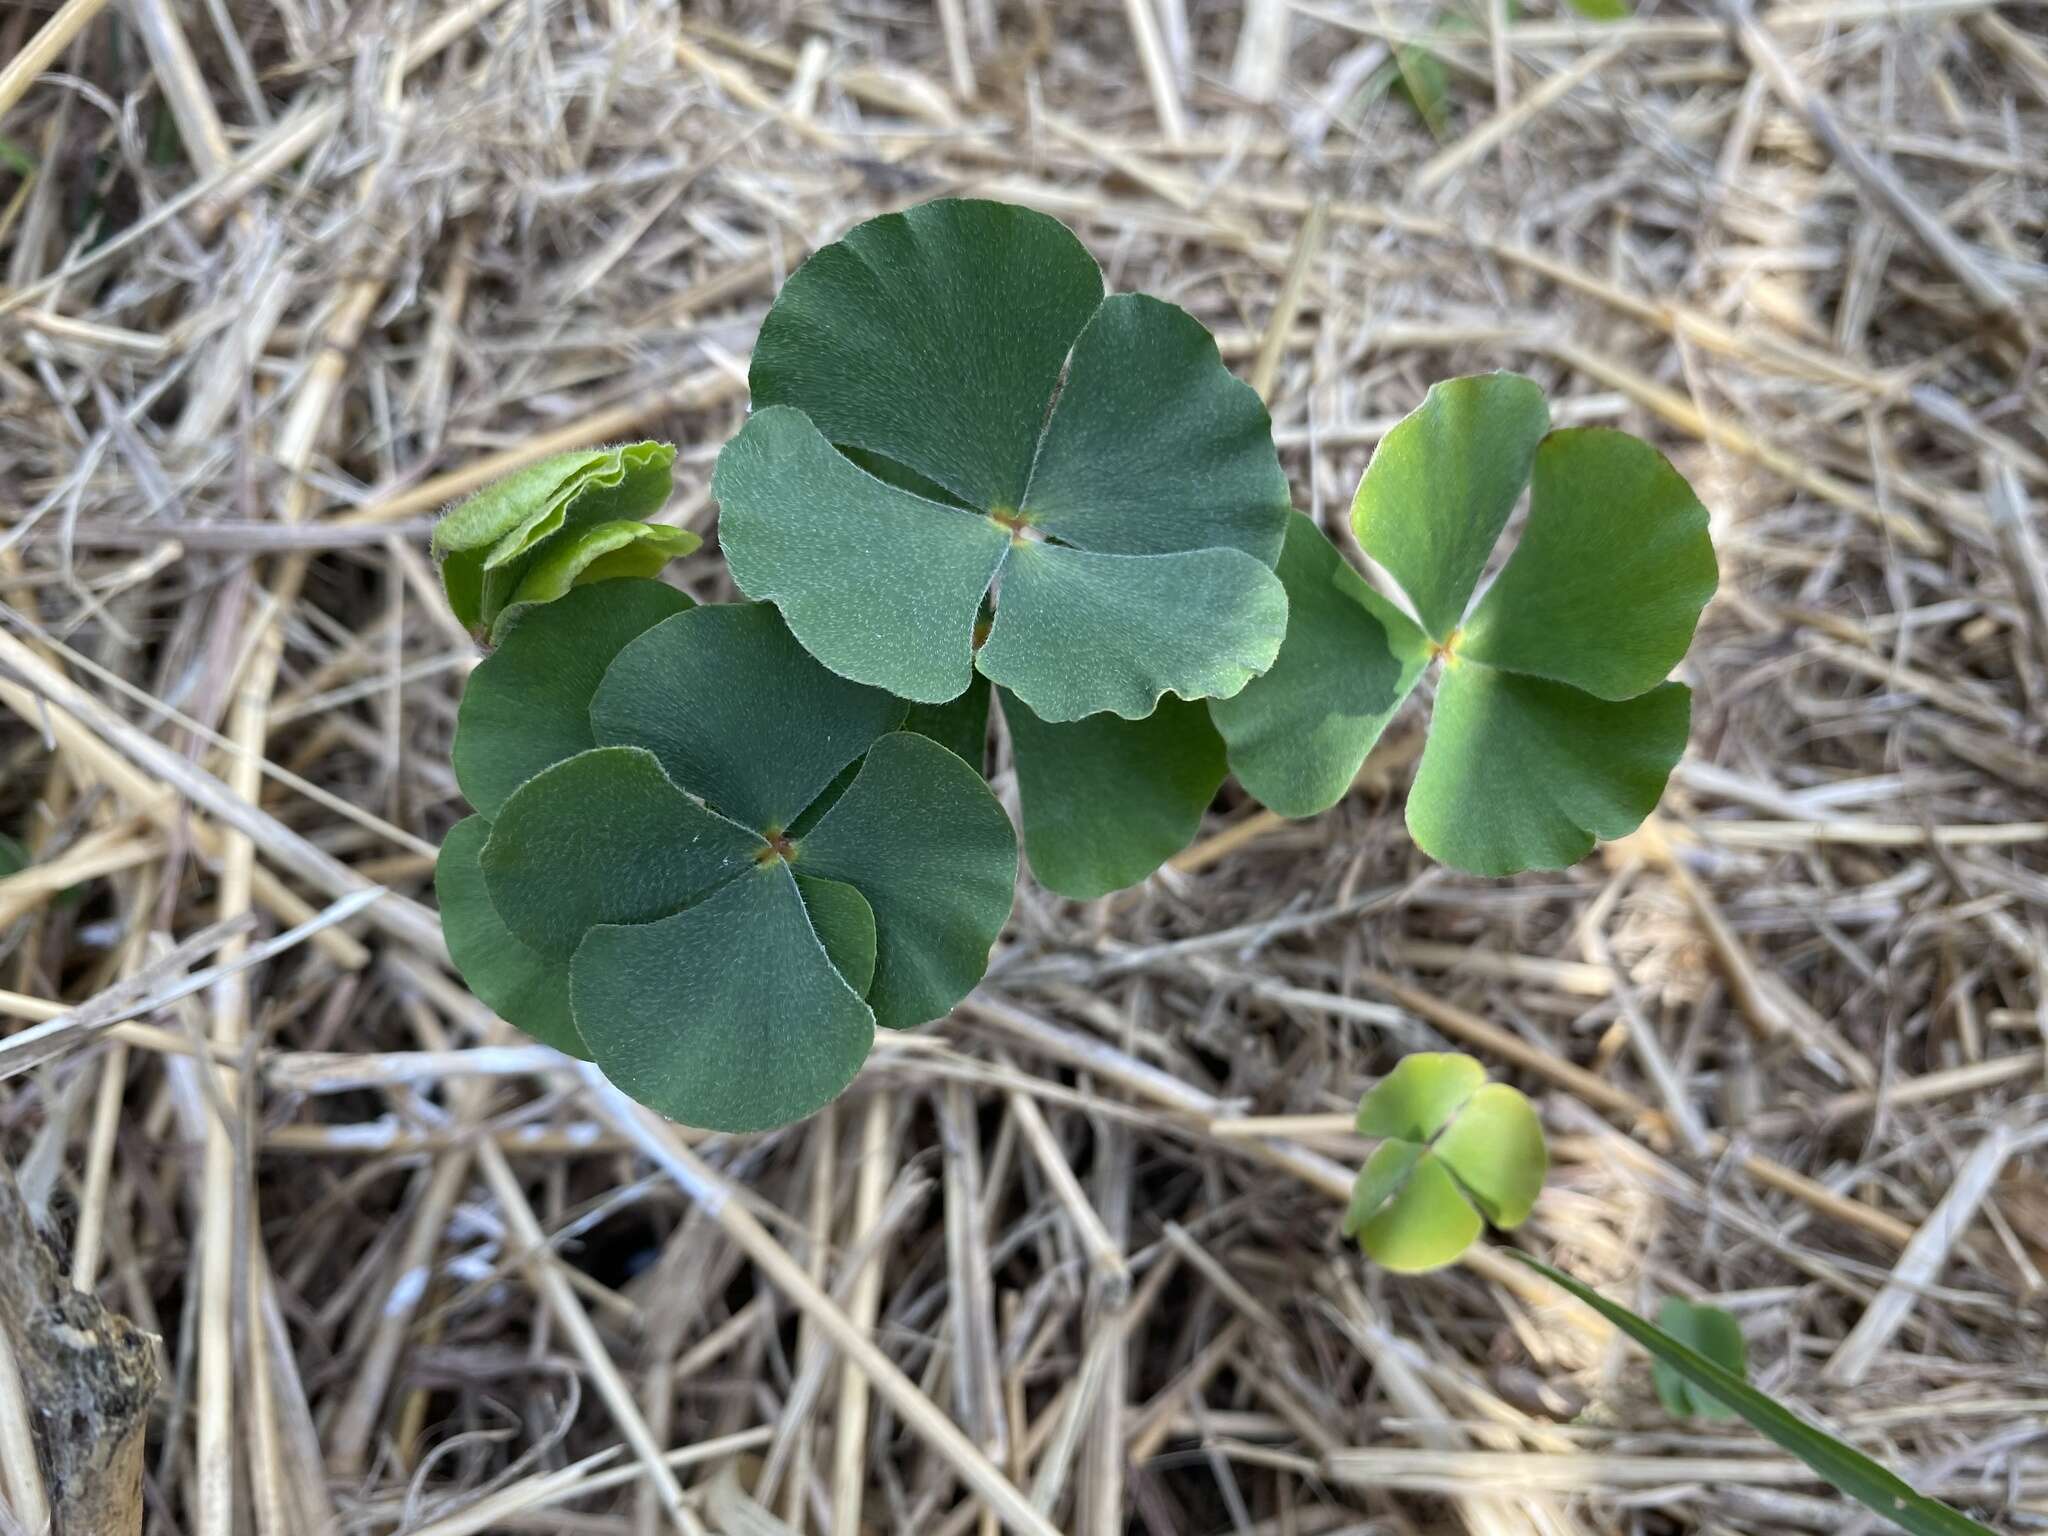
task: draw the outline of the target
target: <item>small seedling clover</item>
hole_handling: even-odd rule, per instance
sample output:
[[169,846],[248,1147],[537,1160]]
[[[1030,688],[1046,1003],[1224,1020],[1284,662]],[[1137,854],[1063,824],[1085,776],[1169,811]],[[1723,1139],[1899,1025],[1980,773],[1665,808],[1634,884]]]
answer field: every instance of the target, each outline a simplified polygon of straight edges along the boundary
[[1486,1222],[1510,1230],[1528,1217],[1547,1171],[1547,1152],[1540,1123],[1527,1098],[1509,1085],[1487,1082],[1484,1066],[1470,1056],[1453,1053],[1416,1053],[1407,1056],[1362,1099],[1355,1123],[1361,1135],[1383,1138],[1357,1177],[1343,1228],[1376,1263],[1399,1272],[1419,1272],[1454,1262],[1480,1235]]
[[[1343,1228],[1369,1258],[1396,1272],[1426,1271],[1453,1262],[1479,1237],[1485,1224],[1515,1228],[1531,1213],[1547,1169],[1547,1151],[1534,1109],[1515,1089],[1487,1081],[1483,1065],[1462,1053],[1408,1054],[1362,1100],[1356,1122],[1361,1134],[1384,1138],[1358,1174]],[[1506,1251],[1603,1316],[1652,1355],[1654,1386],[1667,1411],[1678,1417],[1741,1418],[1839,1490],[1914,1536],[1994,1536],[1987,1528],[1913,1488],[1852,1447],[1816,1428],[1747,1382],[1745,1342],[1737,1319],[1723,1309],[1667,1298],[1660,1310],[1660,1327],[1514,1247]]]

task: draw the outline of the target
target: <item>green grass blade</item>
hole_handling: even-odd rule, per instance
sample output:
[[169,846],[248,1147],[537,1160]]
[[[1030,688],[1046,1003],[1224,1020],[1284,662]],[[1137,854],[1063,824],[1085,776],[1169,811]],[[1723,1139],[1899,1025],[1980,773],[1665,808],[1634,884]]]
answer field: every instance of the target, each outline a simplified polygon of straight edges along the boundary
[[1610,1301],[1570,1277],[1514,1249],[1508,1251],[1601,1314],[1659,1360],[1737,1412],[1749,1424],[1786,1451],[1798,1457],[1835,1488],[1914,1536],[1997,1536],[1992,1531],[1945,1504],[1922,1495],[1870,1458],[1803,1421],[1777,1402],[1628,1309]]

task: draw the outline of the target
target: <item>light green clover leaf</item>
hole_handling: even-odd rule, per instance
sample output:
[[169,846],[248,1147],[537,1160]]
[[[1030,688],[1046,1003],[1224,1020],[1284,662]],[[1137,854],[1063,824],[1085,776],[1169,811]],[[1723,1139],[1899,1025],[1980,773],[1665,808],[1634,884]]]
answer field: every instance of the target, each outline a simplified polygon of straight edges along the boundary
[[[1374,592],[1309,521],[1296,515],[1278,568],[1290,598],[1290,632],[1273,667],[1236,696],[1209,706],[1245,788],[1282,815],[1311,816],[1341,797],[1385,726],[1433,662],[1440,665],[1433,721],[1406,811],[1417,845],[1439,861],[1482,875],[1567,866],[1600,840],[1628,834],[1653,808],[1684,745],[1690,718],[1690,691],[1664,679],[1683,656],[1717,577],[1705,510],[1679,474],[1648,444],[1609,429],[1551,429],[1538,386],[1514,375],[1492,374],[1443,382],[1382,441],[1357,491],[1351,520],[1360,544],[1404,589],[1420,623]],[[1530,493],[1527,525],[1500,574],[1473,609],[1477,582],[1524,488]]]
[[976,770],[927,737],[901,730],[905,703],[830,673],[809,657],[766,604],[696,606],[655,582],[622,580],[579,589],[520,616],[471,680],[458,723],[458,779],[483,813],[459,825],[444,843],[437,878],[451,955],[476,993],[517,1027],[591,1059],[626,1092],[680,1122],[723,1130],[763,1129],[807,1115],[842,1090],[866,1058],[876,1025],[903,1027],[941,1016],[978,981],[1010,908],[1018,854],[1008,821]]
[[489,486],[445,514],[436,525],[431,540],[452,609],[466,627],[495,639],[516,614],[530,605],[551,602],[576,586],[621,577],[647,577],[702,544],[698,534],[644,521],[669,499],[674,448],[662,443],[642,442],[553,455]]
[[[1228,696],[1272,663],[1285,627],[1286,597],[1273,573],[1290,499],[1260,400],[1224,367],[1206,330],[1179,308],[1139,295],[1103,296],[1101,273],[1078,239],[1050,217],[998,203],[948,199],[866,222],[811,257],[787,282],[763,324],[750,369],[755,415],[722,452],[714,481],[722,547],[740,590],[776,604],[803,646],[833,671],[927,706],[965,693],[977,669],[1053,725],[1105,712],[1142,720],[1168,692],[1187,699]],[[992,626],[979,632],[984,600],[993,600]]]
[[1384,1138],[1358,1174],[1343,1229],[1374,1261],[1399,1272],[1418,1272],[1451,1263],[1479,1236],[1486,1222],[1509,1230],[1528,1218],[1547,1170],[1547,1153],[1539,1121],[1527,1098],[1510,1086],[1486,1082],[1483,1067],[1471,1057],[1454,1053],[1417,1053],[1407,1056],[1362,1099],[1356,1122],[1360,1134]]

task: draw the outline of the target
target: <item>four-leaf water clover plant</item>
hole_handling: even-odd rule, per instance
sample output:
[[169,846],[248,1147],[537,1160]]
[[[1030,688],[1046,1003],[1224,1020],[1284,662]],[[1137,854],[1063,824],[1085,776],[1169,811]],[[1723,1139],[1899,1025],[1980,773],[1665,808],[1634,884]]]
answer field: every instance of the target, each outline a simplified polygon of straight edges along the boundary
[[444,516],[435,526],[431,547],[440,560],[445,592],[458,619],[475,633],[496,638],[525,605],[555,600],[575,586],[621,577],[652,577],[672,560],[691,553],[702,540],[689,530],[645,521],[669,499],[675,448],[660,442],[639,443],[553,455],[487,487]]
[[765,1129],[809,1115],[840,1092],[867,1059],[875,1026],[905,1027],[943,1016],[979,979],[1011,908],[1018,854],[1009,821],[976,770],[927,736],[904,730],[905,702],[832,673],[808,657],[767,604],[696,605],[654,580],[621,579],[583,586],[518,614],[464,689],[453,755],[459,785],[478,812],[448,833],[437,866],[437,888],[450,955],[474,992],[505,1019],[541,1040],[594,1061],[622,1090],[679,1122],[726,1131]]
[[753,415],[720,455],[714,481],[721,547],[740,590],[777,606],[800,643],[832,672],[918,703],[915,723],[980,764],[992,684],[1013,740],[1026,850],[1039,880],[1063,894],[1090,898],[1141,879],[1190,840],[1226,771],[1222,745],[1197,700],[1229,697],[1273,663],[1286,627],[1287,599],[1275,571],[1290,514],[1290,493],[1259,397],[1226,369],[1207,330],[1178,307],[1140,294],[1106,295],[1098,265],[1073,233],[1043,214],[995,202],[946,199],[867,221],[813,255],[787,280],[764,322],[749,366]]
[[[1290,600],[1290,627],[1276,665],[1234,697],[1210,704],[1237,776],[1252,794],[1283,816],[1312,816],[1342,797],[1384,727],[1433,662],[1441,664],[1431,727],[1406,809],[1415,842],[1436,860],[1481,875],[1567,866],[1605,840],[1631,833],[1654,807],[1688,736],[1690,690],[1666,679],[1685,653],[1718,576],[1706,512],[1682,476],[1650,445],[1616,430],[1551,428],[1541,389],[1527,378],[1496,373],[1441,382],[1380,444],[1356,492],[1351,523],[1361,547],[1395,579],[1412,604],[1414,619],[1364,581],[1307,517],[1293,515],[1278,570]],[[1530,508],[1517,546],[1477,606],[1467,610],[1492,551],[1526,487]]]
[[1418,1272],[1451,1263],[1478,1238],[1486,1222],[1507,1230],[1519,1225],[1531,1211],[1547,1170],[1547,1151],[1539,1119],[1526,1097],[1509,1085],[1488,1082],[1482,1064],[1466,1054],[1425,1052],[1408,1055],[1362,1099],[1355,1124],[1361,1135],[1384,1138],[1357,1175],[1343,1229],[1371,1259],[1396,1272]]

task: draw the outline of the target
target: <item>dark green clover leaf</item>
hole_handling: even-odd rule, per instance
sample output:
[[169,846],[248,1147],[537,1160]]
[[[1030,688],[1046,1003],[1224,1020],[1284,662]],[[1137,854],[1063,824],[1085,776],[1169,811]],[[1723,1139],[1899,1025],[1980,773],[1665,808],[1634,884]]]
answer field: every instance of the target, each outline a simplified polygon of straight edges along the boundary
[[[1357,491],[1351,520],[1360,544],[1407,592],[1420,624],[1373,591],[1305,518],[1293,522],[1279,569],[1290,598],[1290,629],[1275,666],[1233,698],[1212,701],[1211,712],[1229,747],[1230,765],[1250,791],[1285,816],[1313,815],[1343,795],[1369,750],[1432,661],[1441,662],[1432,726],[1406,811],[1416,843],[1437,860],[1482,875],[1563,866],[1636,827],[1655,805],[1689,731],[1690,691],[1665,679],[1684,655],[1717,576],[1706,511],[1671,465],[1648,444],[1609,429],[1551,429],[1538,387],[1515,375],[1497,374],[1443,382],[1382,441]],[[1473,609],[1471,596],[1524,488],[1530,493],[1526,528],[1498,577]]]
[[[722,546],[739,588],[776,605],[803,646],[835,673],[932,706],[965,693],[977,670],[1055,725],[1102,713],[1142,720],[1166,693],[1189,699],[1229,696],[1272,663],[1285,627],[1286,597],[1273,573],[1290,501],[1260,400],[1224,367],[1206,330],[1177,307],[1136,294],[1104,298],[1100,271],[1076,237],[1049,217],[994,202],[943,201],[866,222],[810,258],[786,283],[763,325],[750,368],[755,415],[721,455],[715,478]],[[991,599],[994,619],[984,634],[977,622]]]
[[560,964],[515,937],[490,902],[480,863],[481,851],[491,832],[491,823],[479,814],[459,822],[445,837],[437,860],[435,884],[445,939],[452,961],[478,997],[504,1020],[546,1044],[580,1058],[589,1059],[570,1012],[567,974]]
[[[1005,694],[1001,710],[1012,747],[1026,854],[1037,881],[1063,896],[1088,901],[1143,880],[1193,839],[1227,772],[1223,743],[1201,704],[1168,697],[1144,720],[1127,720],[1108,712],[1057,725],[1041,720],[1018,698]],[[930,737],[973,765],[985,763],[991,689],[979,676],[968,692],[942,706],[913,706],[903,728]]]
[[452,609],[466,627],[494,638],[526,606],[551,602],[576,586],[614,578],[654,576],[668,561],[697,549],[702,539],[687,530],[643,522],[668,501],[675,450],[670,444],[640,443],[554,455],[485,488],[441,517],[431,539]]
[[1106,713],[1068,724],[1050,724],[1038,719],[1021,700],[1010,699],[1003,709],[1012,742],[1022,816],[1024,845],[1034,875],[1049,888],[1075,899],[1092,899],[1142,880],[1192,840],[1227,771],[1223,744],[1199,703],[1168,698],[1145,720],[1127,721]]
[[1547,1152],[1537,1114],[1524,1096],[1510,1086],[1485,1082],[1484,1068],[1470,1056],[1452,1053],[1417,1053],[1408,1056],[1362,1099],[1356,1122],[1360,1134],[1384,1138],[1358,1174],[1343,1229],[1379,1264],[1402,1273],[1426,1270],[1453,1262],[1480,1234],[1486,1222],[1507,1230],[1520,1224],[1532,1209],[1547,1168]]
[[471,680],[457,728],[460,782],[486,813],[458,825],[444,845],[437,878],[451,954],[474,990],[511,1022],[560,1047],[586,1054],[628,1093],[681,1122],[724,1130],[765,1129],[809,1114],[843,1089],[867,1057],[875,1026],[907,1027],[942,1015],[979,980],[1010,907],[1018,853],[1007,819],[975,769],[927,737],[901,730],[905,703],[828,672],[804,652],[768,605],[697,607],[656,582],[608,581],[522,614]]
[[[1739,1321],[1728,1310],[1708,1304],[1693,1304],[1671,1296],[1660,1305],[1657,1321],[1663,1332],[1737,1378],[1747,1379],[1746,1342]],[[1666,1411],[1678,1418],[1733,1419],[1737,1411],[1702,1387],[1695,1386],[1671,1366],[1660,1360],[1653,1362],[1653,1384]]]
[[590,705],[611,662],[628,643],[658,623],[693,606],[688,596],[655,580],[625,580],[575,589],[557,602],[524,610],[511,621],[497,650],[478,665],[468,681],[459,708],[452,758],[458,784],[472,805],[486,817],[494,817],[513,791],[545,768],[598,744],[590,719]]

